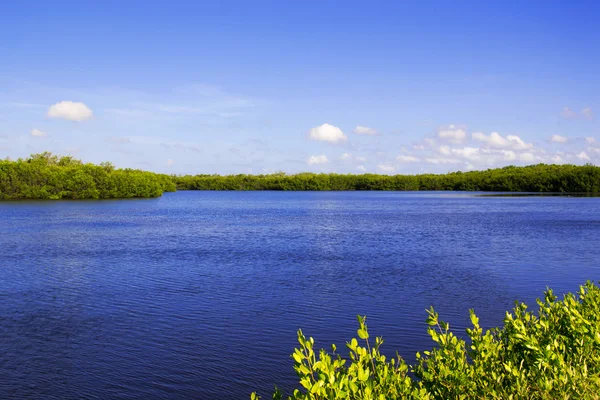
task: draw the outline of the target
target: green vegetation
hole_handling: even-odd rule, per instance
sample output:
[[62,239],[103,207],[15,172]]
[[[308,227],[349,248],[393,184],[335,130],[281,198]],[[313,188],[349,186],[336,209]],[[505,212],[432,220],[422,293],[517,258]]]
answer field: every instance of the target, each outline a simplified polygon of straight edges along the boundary
[[517,192],[600,192],[600,168],[592,165],[579,166],[571,165],[550,165],[540,164],[526,167],[509,167],[462,173],[458,172],[445,174],[396,175],[363,174],[359,175],[343,174],[319,174],[305,173],[290,175],[282,173],[266,175],[235,175],[221,176],[217,175],[173,176],[178,190],[337,190],[397,190],[401,191],[414,190],[502,191]]
[[[314,340],[303,335],[302,331],[298,331],[299,346],[292,355],[302,389],[296,389],[290,399],[562,399],[600,399],[600,288],[589,281],[575,294],[569,294],[559,301],[551,290],[547,290],[543,300],[536,301],[539,307],[537,314],[527,310],[526,304],[517,303],[512,313],[506,313],[503,327],[490,330],[484,333],[474,312],[470,311],[472,328],[467,330],[470,344],[452,334],[447,323],[441,322],[433,309],[428,310],[428,332],[436,345],[434,349],[417,355],[417,364],[409,367],[400,356],[388,360],[379,350],[383,340],[379,337],[371,344],[364,317],[358,317],[359,327],[357,333],[360,340],[353,339],[345,345],[349,351],[349,360],[342,358],[333,345],[331,353],[322,350],[317,354],[314,350]],[[277,390],[273,399],[282,399],[282,394]],[[256,399],[254,392],[250,398]]]
[[116,169],[111,163],[104,163],[100,165],[86,164],[69,156],[59,157],[47,152],[39,154],[35,154],[26,159],[20,159],[16,161],[0,160],[0,200],[23,199],[91,199],[157,197],[162,195],[163,191],[175,191],[175,186],[170,176],[129,169]]
[[600,168],[589,164],[584,166],[566,165],[548,165],[542,164],[523,167],[512,166],[482,171],[458,172],[442,174],[401,175],[353,174],[323,174],[303,173],[291,175],[280,173],[265,175],[190,175],[180,176],[160,174],[130,169],[116,169],[111,163],[85,164],[69,156],[60,157],[46,152],[32,155],[28,159],[0,160],[0,200],[21,199],[97,199],[143,197],[157,197],[166,191],[185,190],[284,190],[288,191],[395,190],[400,191],[431,190],[482,191],[587,193],[600,193]]

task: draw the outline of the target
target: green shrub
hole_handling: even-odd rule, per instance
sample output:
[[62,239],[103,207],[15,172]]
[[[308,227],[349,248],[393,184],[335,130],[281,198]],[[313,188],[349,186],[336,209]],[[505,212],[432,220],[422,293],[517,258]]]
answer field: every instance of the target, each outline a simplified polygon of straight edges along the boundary
[[[350,359],[343,359],[333,345],[330,353],[323,350],[315,353],[313,337],[308,339],[298,330],[299,346],[292,355],[302,389],[296,389],[289,399],[559,399],[600,399],[600,288],[589,281],[575,294],[568,294],[560,301],[549,288],[542,300],[537,300],[538,312],[533,314],[524,303],[516,303],[512,313],[506,313],[503,327],[483,331],[474,312],[470,311],[472,328],[467,329],[469,343],[454,335],[433,309],[428,310],[428,333],[437,346],[432,350],[417,354],[417,364],[409,367],[400,356],[389,360],[379,351],[383,340],[379,337],[371,344],[364,317],[358,317],[359,327],[356,337],[346,344]],[[278,389],[272,398],[281,399],[283,395]],[[258,399],[254,392],[250,398]]]
[[164,191],[176,191],[175,184],[171,176],[130,169],[116,169],[111,163],[101,163],[100,165],[86,164],[69,156],[59,157],[47,152],[39,154],[33,154],[28,159],[8,160],[0,160],[0,200],[29,199],[104,199],[108,198],[157,197],[162,195]]

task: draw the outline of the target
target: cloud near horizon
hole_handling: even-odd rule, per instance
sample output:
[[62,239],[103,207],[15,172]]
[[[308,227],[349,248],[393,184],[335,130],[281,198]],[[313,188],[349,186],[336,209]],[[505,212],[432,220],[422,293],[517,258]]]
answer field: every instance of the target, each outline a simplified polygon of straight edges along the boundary
[[532,148],[534,144],[528,143],[530,144],[525,143],[519,136],[513,135],[508,135],[505,137],[496,132],[492,132],[488,137],[483,133],[479,132],[475,132],[472,134],[472,138],[477,141],[483,142],[487,147],[497,149],[502,149],[523,150]]
[[374,129],[369,127],[358,125],[353,131],[355,134],[360,135],[368,135],[373,136],[378,134],[378,132]]
[[312,165],[325,164],[329,162],[328,158],[324,155],[313,155],[307,160],[307,164],[310,165]]
[[41,138],[47,137],[47,133],[38,129],[35,129],[35,128],[30,131],[30,136],[34,137]]
[[590,120],[594,118],[594,114],[592,108],[590,107],[586,107],[582,109],[579,113],[575,111],[568,107],[564,107],[561,113],[561,117],[565,119],[576,119],[581,118],[585,119]]
[[552,134],[550,141],[554,143],[564,143],[568,142],[568,138],[567,137],[556,134],[554,134],[553,136]]
[[447,141],[452,143],[459,144],[463,143],[466,139],[467,135],[465,130],[454,125],[450,125],[446,127],[442,127],[438,129],[437,136],[441,141]]

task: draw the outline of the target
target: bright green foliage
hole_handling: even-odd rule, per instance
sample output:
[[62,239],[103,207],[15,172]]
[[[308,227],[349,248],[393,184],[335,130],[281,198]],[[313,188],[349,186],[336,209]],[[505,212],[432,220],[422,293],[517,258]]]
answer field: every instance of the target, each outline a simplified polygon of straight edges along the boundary
[[585,193],[600,192],[600,168],[590,164],[585,166],[565,165],[551,165],[539,164],[525,167],[516,167],[512,166],[482,171],[460,172],[446,174],[390,175],[362,174],[358,175],[301,173],[293,175],[281,173],[267,175],[232,175],[222,176],[216,175],[174,176],[173,179],[179,190],[299,190],[310,191],[333,190],[445,190],[478,191],[561,192],[580,192]]
[[[298,332],[299,347],[292,356],[302,389],[296,389],[290,399],[561,399],[600,399],[600,287],[588,281],[576,294],[568,294],[560,301],[551,290],[546,290],[544,299],[536,301],[539,307],[537,314],[527,310],[526,304],[517,303],[512,312],[506,314],[503,327],[483,332],[475,313],[470,311],[472,328],[467,330],[469,343],[454,335],[433,309],[428,310],[428,333],[436,344],[434,350],[417,353],[417,365],[408,367],[400,357],[388,360],[379,351],[383,339],[377,338],[371,348],[364,316],[359,318],[358,336],[362,340],[353,339],[346,345],[349,350],[349,360],[343,359],[333,345],[331,354],[321,350],[317,356],[314,350],[314,340]],[[278,390],[272,397],[281,399],[282,395]],[[259,397],[252,394],[253,400]]]
[[176,191],[175,186],[170,176],[129,169],[116,169],[111,163],[104,163],[100,165],[86,164],[69,156],[59,157],[47,152],[39,154],[35,154],[24,160],[20,159],[16,161],[0,160],[0,200],[21,199],[93,199],[147,197],[160,197],[164,191]]

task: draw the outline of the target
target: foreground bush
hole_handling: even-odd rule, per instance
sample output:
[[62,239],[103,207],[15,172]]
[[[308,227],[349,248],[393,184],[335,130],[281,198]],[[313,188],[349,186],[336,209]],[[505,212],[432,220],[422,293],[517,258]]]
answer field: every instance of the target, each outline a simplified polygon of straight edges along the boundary
[[[313,337],[308,339],[299,330],[298,339],[300,345],[292,356],[302,389],[296,389],[290,399],[557,399],[600,399],[600,288],[589,281],[575,294],[568,294],[560,301],[551,290],[547,290],[543,300],[538,300],[538,312],[533,314],[524,303],[517,303],[512,313],[506,313],[503,327],[483,331],[474,312],[470,311],[473,328],[467,329],[468,343],[454,335],[433,309],[428,310],[428,333],[436,344],[434,349],[417,355],[417,364],[409,367],[399,356],[388,360],[379,350],[383,340],[378,337],[372,344],[364,318],[359,316],[358,338],[346,343],[350,359],[341,358],[333,345],[331,353],[321,350],[315,353]],[[273,399],[283,398],[277,390]],[[253,393],[252,399],[259,397]]]
[[47,152],[39,154],[33,154],[28,158],[14,161],[8,160],[0,160],[0,200],[27,199],[90,199],[159,197],[165,191],[176,191],[175,185],[170,176],[137,170],[129,169],[116,169],[111,163],[103,163],[99,165],[85,164],[69,156],[59,157]]

